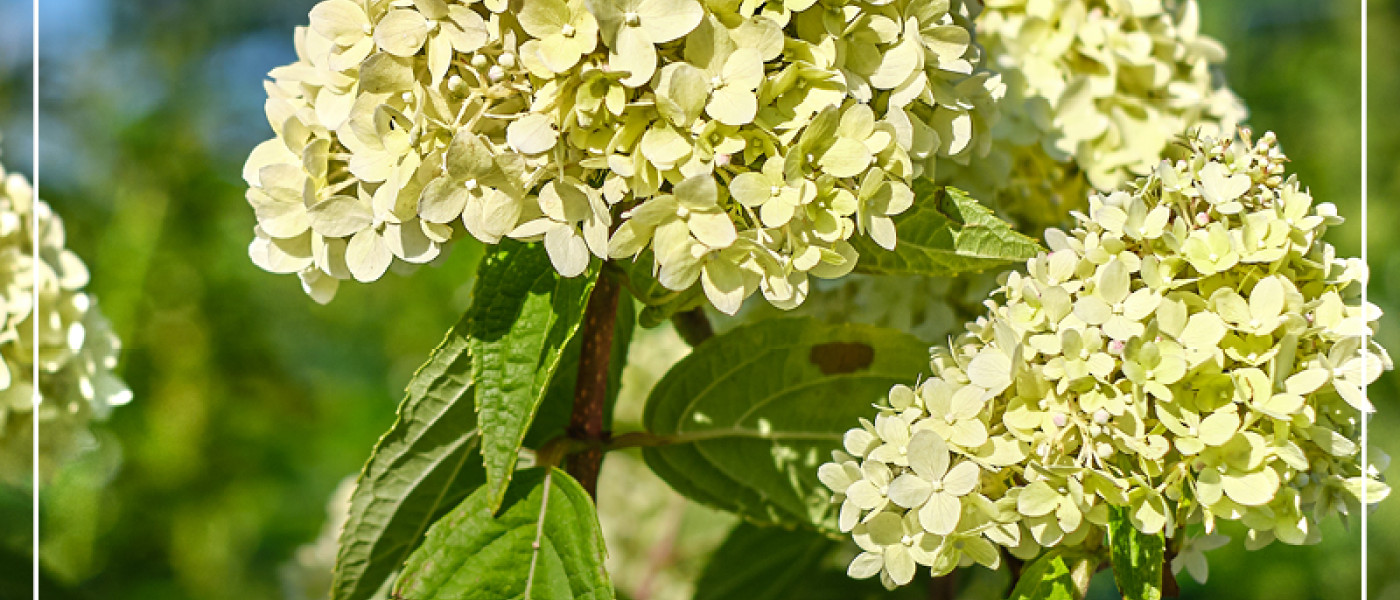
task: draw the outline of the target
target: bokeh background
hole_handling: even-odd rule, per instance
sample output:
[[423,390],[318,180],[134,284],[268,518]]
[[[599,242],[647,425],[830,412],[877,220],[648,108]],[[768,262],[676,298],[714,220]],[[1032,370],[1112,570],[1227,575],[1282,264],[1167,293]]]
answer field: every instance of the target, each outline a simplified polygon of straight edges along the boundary
[[[347,285],[329,307],[303,297],[295,278],[261,273],[245,256],[254,220],[242,196],[241,165],[249,149],[270,134],[262,113],[262,78],[270,68],[293,60],[292,27],[304,24],[313,0],[42,0],[42,195],[66,218],[70,244],[92,267],[92,290],[126,344],[122,372],[137,398],[97,429],[101,447],[61,470],[44,491],[42,561],[55,598],[192,600],[318,598],[334,548],[314,541],[335,526],[326,509],[343,479],[357,471],[378,435],[387,429],[407,378],[465,308],[477,247],[460,243],[445,264],[369,286]],[[1203,1],[1204,29],[1228,46],[1227,79],[1250,107],[1253,128],[1277,130],[1295,170],[1319,200],[1335,202],[1350,221],[1328,234],[1345,255],[1360,254],[1360,3],[1307,0]],[[637,599],[686,597],[691,577],[730,520],[659,491],[606,495],[600,500],[620,588]],[[1395,198],[1400,196],[1400,50],[1400,0],[1371,0],[1370,222],[1371,298],[1391,315],[1400,314],[1400,239]],[[1183,597],[1286,600],[1358,598],[1361,576],[1359,528],[1330,522],[1321,545],[1301,548],[1276,545],[1252,554],[1235,545],[1212,553],[1209,589],[1186,583]],[[29,169],[28,0],[0,0],[0,123],[5,162],[13,171]],[[1400,498],[1391,498],[1371,517],[1369,574],[1373,599],[1400,600]],[[660,370],[685,349],[664,327],[641,334],[632,355],[644,363],[628,372],[626,395],[639,398]],[[1400,456],[1400,377],[1391,372],[1370,391],[1379,412],[1372,424],[1373,446]],[[603,477],[653,490],[651,476],[626,454],[608,460]],[[0,542],[23,533],[29,518],[0,503]],[[1387,316],[1380,337],[1387,347],[1400,350],[1400,322]],[[621,531],[611,515],[646,515],[646,527]],[[28,569],[0,563],[0,580],[28,578]],[[1095,598],[1114,597],[1107,583],[1096,586]]]

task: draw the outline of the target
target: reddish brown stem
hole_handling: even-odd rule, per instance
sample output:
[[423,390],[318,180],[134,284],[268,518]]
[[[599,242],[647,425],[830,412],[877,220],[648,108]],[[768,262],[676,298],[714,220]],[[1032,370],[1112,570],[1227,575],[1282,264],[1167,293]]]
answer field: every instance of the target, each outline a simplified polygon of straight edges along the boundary
[[1180,596],[1180,589],[1179,584],[1173,572],[1171,563],[1177,554],[1176,549],[1170,544],[1168,544],[1164,554],[1162,595],[1166,598],[1176,598]]
[[[606,442],[604,415],[608,390],[607,386],[615,323],[621,287],[613,278],[604,275],[599,277],[586,308],[582,328],[581,351],[573,405],[568,432],[571,438],[587,442]],[[566,461],[566,469],[596,500],[596,489],[602,454],[600,446],[570,455]]]

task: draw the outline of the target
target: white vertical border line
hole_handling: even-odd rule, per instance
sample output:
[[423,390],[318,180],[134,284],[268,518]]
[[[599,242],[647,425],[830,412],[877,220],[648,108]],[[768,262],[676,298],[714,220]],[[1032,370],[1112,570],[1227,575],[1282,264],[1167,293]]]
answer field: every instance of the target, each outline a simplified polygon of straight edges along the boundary
[[[44,307],[39,304],[38,286],[32,288],[33,340],[33,393],[31,413],[32,435],[32,508],[32,588],[34,600],[39,600],[40,568],[39,563],[40,537],[40,474],[39,451],[40,445],[39,404],[40,400],[38,347],[40,317]],[[39,255],[38,205],[40,184],[39,135],[40,87],[39,60],[40,36],[39,32],[40,0],[34,0],[32,6],[32,29],[31,80],[32,146],[32,186],[31,215],[32,255],[35,259],[33,267],[36,275]]]
[[[40,568],[39,564],[40,536],[40,476],[39,451],[40,445],[39,404],[40,400],[38,346],[40,316],[44,308],[39,303],[38,286],[34,285],[32,291],[33,338],[36,342],[33,346],[33,395],[31,413],[33,452],[32,483],[32,583],[34,600],[39,600]],[[39,116],[40,107],[39,40],[40,0],[34,0],[32,6],[32,53],[31,57],[32,91],[32,157],[31,161],[33,196],[31,202],[31,215],[32,255],[35,259],[34,266],[36,276],[39,255],[38,205],[40,184],[39,135],[40,131]]]
[[[1369,311],[1368,284],[1369,280],[1368,239],[1368,45],[1368,0],[1361,0],[1361,58],[1360,62],[1361,106],[1360,155],[1361,174],[1360,202],[1361,222],[1361,258],[1368,270],[1368,277],[1362,281],[1362,311]],[[1368,540],[1369,514],[1367,492],[1368,486],[1363,484],[1361,492],[1361,550],[1360,554],[1361,600],[1368,600],[1369,595],[1368,560]],[[1368,429],[1369,415],[1363,410],[1360,415],[1361,439],[1361,463],[1363,479],[1370,467]],[[1369,351],[1370,333],[1368,328],[1363,335],[1362,386],[1363,397],[1369,399],[1367,368],[1368,362],[1364,353]]]

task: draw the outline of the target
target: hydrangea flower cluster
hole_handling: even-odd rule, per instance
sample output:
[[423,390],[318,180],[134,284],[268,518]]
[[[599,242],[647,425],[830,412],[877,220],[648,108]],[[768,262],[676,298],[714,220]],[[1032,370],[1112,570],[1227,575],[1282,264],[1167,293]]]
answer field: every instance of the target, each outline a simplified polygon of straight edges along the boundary
[[975,25],[986,51],[988,67],[1003,75],[1007,89],[991,155],[971,169],[945,170],[949,180],[978,197],[996,201],[998,208],[1039,232],[1046,226],[1060,226],[1068,209],[1078,209],[1091,191],[1107,192],[1137,176],[1148,175],[1173,139],[1194,129],[1215,137],[1233,130],[1246,114],[1241,100],[1219,81],[1212,68],[1225,60],[1226,50],[1215,40],[1200,33],[1199,11],[1196,0],[990,0]]
[[1045,548],[1102,540],[1110,506],[1126,507],[1133,526],[1146,534],[1164,532],[1180,547],[1187,529],[1215,534],[1220,521],[1237,521],[1246,528],[1251,550],[1277,540],[1294,545],[1318,541],[1318,522],[1335,513],[1352,514],[1389,493],[1374,467],[1358,464],[1359,421],[1372,409],[1362,390],[1392,364],[1383,349],[1369,341],[1381,311],[1355,297],[1368,272],[1360,259],[1341,259],[1322,238],[1326,226],[1340,222],[1332,204],[1317,204],[1285,167],[1272,133],[1253,144],[1246,133],[1243,141],[1193,139],[1189,159],[1159,162],[1153,173],[1109,194],[1090,196],[1088,214],[1076,213],[1077,229],[1047,233],[1050,251],[1028,261],[1025,274],[1010,272],[980,318],[947,346],[932,350],[932,377],[914,387],[896,386],[873,418],[845,435],[844,448],[818,472],[840,506],[839,525],[864,550],[848,567],[852,577],[881,576],[887,585],[903,585],[922,564],[938,575],[974,562],[996,567],[1000,546],[1025,559]]
[[432,262],[462,230],[486,244],[508,237],[542,241],[561,275],[578,275],[592,259],[634,257],[650,250],[660,283],[679,292],[699,283],[717,308],[732,314],[743,299],[759,290],[775,306],[796,306],[807,296],[809,276],[834,277],[850,271],[858,258],[849,237],[864,234],[888,249],[896,244],[892,219],[914,201],[908,182],[931,171],[938,158],[964,161],[989,148],[990,107],[1000,92],[999,80],[976,70],[981,51],[971,40],[968,9],[950,0],[515,0],[324,0],[311,11],[311,27],[297,30],[298,63],[272,70],[266,111],[277,136],[254,149],[243,172],[258,220],[250,255],[265,270],[299,275],[307,292],[323,303],[332,297],[340,280],[374,281],[394,263]]
[[[65,234],[62,221],[44,201],[35,198],[31,187],[20,174],[7,174],[0,167],[0,359],[0,469],[0,478],[19,482],[28,477],[31,468],[33,423],[36,412],[41,426],[41,459],[60,459],[77,450],[87,435],[87,421],[106,417],[112,407],[130,402],[131,392],[112,372],[117,362],[121,344],[84,289],[90,276],[82,260],[65,247]],[[35,355],[38,359],[39,382],[33,379]],[[37,260],[34,251],[36,236],[39,250]],[[33,301],[36,295],[39,305],[37,312]],[[38,322],[38,338],[35,334],[35,318]]]

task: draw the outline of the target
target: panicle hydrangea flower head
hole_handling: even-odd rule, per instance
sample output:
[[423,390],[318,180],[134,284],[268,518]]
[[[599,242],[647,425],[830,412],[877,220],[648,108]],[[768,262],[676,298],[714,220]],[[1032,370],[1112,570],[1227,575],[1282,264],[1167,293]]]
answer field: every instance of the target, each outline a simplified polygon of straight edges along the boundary
[[1197,0],[991,0],[976,20],[976,29],[987,54],[988,67],[1002,74],[1007,89],[989,158],[972,168],[944,171],[949,180],[980,198],[995,199],[997,207],[1039,233],[1045,226],[1060,226],[1067,210],[1078,209],[1091,191],[1107,192],[1135,177],[1148,174],[1173,139],[1193,129],[1214,136],[1233,131],[1246,114],[1241,100],[1221,83],[1213,67],[1224,61],[1226,51],[1216,40],[1201,34]]
[[488,244],[509,238],[542,241],[559,273],[574,277],[595,258],[650,256],[659,282],[677,292],[699,284],[716,307],[732,314],[745,297],[759,291],[775,306],[794,307],[806,297],[809,277],[836,277],[851,271],[858,257],[848,239],[864,234],[888,249],[896,243],[892,218],[914,202],[910,181],[933,172],[935,161],[964,161],[989,149],[992,102],[1000,95],[999,79],[976,71],[981,51],[971,40],[969,9],[950,0],[324,0],[311,11],[311,26],[297,30],[298,62],[272,71],[266,112],[277,136],[254,149],[243,172],[258,222],[249,254],[266,271],[299,274],[307,292],[323,303],[332,297],[340,280],[376,281],[393,263],[430,263],[462,232]]
[[[81,259],[66,247],[63,223],[44,201],[35,198],[31,187],[20,174],[7,174],[0,166],[0,304],[0,425],[0,480],[23,481],[31,474],[33,421],[37,414],[42,429],[40,455],[46,467],[80,449],[88,435],[86,424],[91,419],[105,419],[111,408],[131,401],[131,391],[111,372],[116,367],[121,344],[85,290],[90,275]],[[39,381],[33,379],[35,355],[38,359]],[[38,256],[33,253],[37,236]],[[38,318],[38,338],[34,336]]]
[[[845,435],[845,449],[819,471],[840,507],[839,523],[865,551],[849,566],[852,577],[880,575],[889,586],[909,582],[916,564],[931,567],[935,575],[974,562],[996,566],[996,544],[1025,559],[1047,548],[1101,541],[1110,506],[1127,507],[1133,527],[1149,535],[1164,531],[1180,547],[1188,529],[1214,535],[1221,521],[1238,521],[1248,530],[1247,548],[1258,548],[1276,539],[1291,545],[1317,542],[1320,521],[1332,514],[1351,515],[1388,495],[1375,467],[1359,463],[1360,420],[1373,410],[1362,390],[1392,364],[1384,350],[1370,340],[1381,312],[1357,297],[1368,270],[1359,259],[1342,259],[1322,238],[1326,226],[1341,222],[1332,204],[1317,204],[1285,167],[1272,133],[1254,144],[1246,131],[1242,140],[1195,138],[1188,159],[1160,162],[1151,174],[1113,192],[1090,196],[1088,214],[1076,213],[1077,228],[1047,233],[1050,251],[1028,261],[1025,274],[1009,273],[986,310],[962,335],[932,352],[932,377],[914,387],[896,386],[876,415]],[[1182,548],[1189,554],[1173,567],[1205,576],[1199,552],[1217,545],[1214,538]]]

